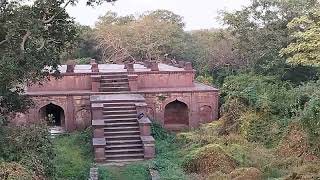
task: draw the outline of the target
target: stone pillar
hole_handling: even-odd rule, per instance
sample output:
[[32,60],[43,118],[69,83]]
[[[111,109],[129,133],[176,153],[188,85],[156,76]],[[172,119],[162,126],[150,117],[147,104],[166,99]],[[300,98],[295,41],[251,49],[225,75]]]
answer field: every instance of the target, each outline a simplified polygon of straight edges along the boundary
[[178,67],[183,68],[184,68],[185,64],[185,61],[178,61]]
[[129,76],[128,74],[128,78],[130,91],[137,91],[138,89],[138,80],[137,82],[138,75],[134,74],[130,74]]
[[147,104],[145,103],[135,103],[136,108],[137,112],[138,115],[142,113],[146,116],[147,114]]
[[92,92],[99,92],[100,84],[101,76],[99,75],[94,75],[92,76],[91,77],[91,84],[92,90],[91,88]]
[[150,136],[151,134],[151,122],[147,116],[146,116],[142,117],[142,118],[138,120],[139,124],[140,134],[142,136]]
[[144,154],[144,159],[150,159],[155,157],[155,141],[153,137],[151,136],[141,136],[142,144],[143,142]]
[[106,142],[105,138],[93,138],[93,145],[94,149],[95,161],[96,162],[100,163],[105,162],[106,158],[105,157],[105,150]]
[[98,64],[97,63],[93,63],[92,62],[91,67],[92,72],[99,72]]
[[65,126],[66,130],[71,131],[75,130],[76,129],[74,121],[74,107],[73,96],[68,95],[67,98],[67,104],[65,112]]
[[150,69],[151,67],[151,71],[159,71],[158,63],[156,62],[152,62],[151,65]]
[[125,69],[127,69],[127,72],[133,72],[134,70],[134,64],[132,63],[128,63],[126,64],[125,65]]
[[188,71],[192,71],[193,70],[192,63],[190,62],[186,62],[184,68],[184,69]]
[[71,60],[69,60],[66,62],[67,66],[66,72],[69,73],[73,73],[75,68],[75,63],[76,65],[75,61]]
[[146,60],[144,62],[145,67],[150,68],[151,68],[151,62]]
[[95,59],[91,59],[90,62],[91,66],[93,64],[96,64],[96,60]]
[[102,103],[93,103],[91,106],[92,120],[101,120],[103,119],[103,115],[102,111],[103,105]]

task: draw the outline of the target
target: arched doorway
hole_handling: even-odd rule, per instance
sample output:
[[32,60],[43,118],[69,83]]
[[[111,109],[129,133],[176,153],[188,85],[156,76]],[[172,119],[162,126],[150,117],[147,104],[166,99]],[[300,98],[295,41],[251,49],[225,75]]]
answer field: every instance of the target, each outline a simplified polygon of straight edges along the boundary
[[65,117],[63,108],[62,108],[59,106],[51,103],[43,107],[39,110],[40,116],[40,118],[46,120],[50,126],[64,126]]
[[176,100],[172,102],[171,102],[165,106],[164,119],[164,124],[168,124],[183,125],[189,125],[189,113],[188,106],[184,103],[180,101]]

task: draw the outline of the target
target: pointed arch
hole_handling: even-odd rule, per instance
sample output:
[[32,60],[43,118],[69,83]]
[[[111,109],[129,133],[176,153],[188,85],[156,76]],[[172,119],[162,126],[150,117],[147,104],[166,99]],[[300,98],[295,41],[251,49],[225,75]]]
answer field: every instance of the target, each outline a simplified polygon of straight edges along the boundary
[[[54,126],[64,126],[65,122],[65,113],[64,109],[60,106],[52,103],[50,103],[44,106],[39,109],[39,113],[40,119],[45,120],[47,120],[49,125]],[[53,121],[49,121],[49,119],[53,119]]]
[[176,100],[169,103],[165,106],[164,117],[164,124],[176,124],[189,125],[189,110],[188,105],[183,102],[179,101],[180,100]]

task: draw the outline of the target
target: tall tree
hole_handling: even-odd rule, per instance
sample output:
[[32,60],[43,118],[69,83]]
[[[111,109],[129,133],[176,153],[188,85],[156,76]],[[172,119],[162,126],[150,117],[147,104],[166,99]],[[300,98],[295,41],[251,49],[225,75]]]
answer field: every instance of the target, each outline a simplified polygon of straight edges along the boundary
[[[58,73],[58,65],[60,64],[61,54],[67,45],[73,42],[75,37],[75,27],[72,18],[70,18],[65,9],[68,5],[75,4],[77,0],[0,0],[0,122],[9,112],[21,111],[26,110],[31,101],[27,97],[23,96],[24,90],[23,85],[28,84],[36,83],[42,80],[51,73]],[[91,0],[87,3],[100,3],[104,1],[109,2],[115,0]]]
[[[167,54],[171,55],[174,54],[174,46],[179,43],[184,32],[181,26],[181,22],[173,21],[167,19],[168,11],[156,11],[156,14],[150,12],[139,17],[128,16],[124,17],[117,17],[116,14],[110,12],[100,18],[100,22],[97,23],[97,28],[96,32],[98,44],[102,51],[106,61],[122,62],[123,61],[132,61],[144,59],[152,59],[156,60]],[[178,19],[176,14],[174,19]],[[166,14],[161,15],[162,12]]]
[[247,62],[247,66],[253,69],[254,71],[265,74],[284,74],[286,70],[291,68],[286,66],[286,60],[279,55],[279,51],[290,43],[289,32],[286,25],[294,18],[303,14],[319,3],[315,0],[252,0],[251,5],[239,11],[228,13],[223,13],[223,20],[237,39],[236,47],[238,50],[240,58]]
[[292,36],[294,40],[286,48],[282,49],[281,54],[288,57],[287,61],[288,63],[304,65],[318,66],[319,68],[320,62],[320,9],[314,9],[313,11],[309,12],[305,15],[300,17],[295,18],[288,24],[288,28],[292,31]]

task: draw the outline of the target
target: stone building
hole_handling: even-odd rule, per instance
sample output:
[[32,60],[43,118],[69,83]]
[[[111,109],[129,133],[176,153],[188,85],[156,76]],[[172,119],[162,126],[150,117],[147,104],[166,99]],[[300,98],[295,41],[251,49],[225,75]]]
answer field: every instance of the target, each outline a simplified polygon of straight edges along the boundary
[[208,123],[218,118],[218,90],[212,87],[194,81],[195,73],[190,63],[186,63],[176,66],[164,64],[150,63],[146,65],[136,64],[119,65],[115,64],[98,64],[92,61],[90,65],[62,65],[60,69],[62,78],[51,77],[50,80],[41,85],[35,85],[27,88],[27,93],[35,101],[35,106],[22,118],[29,122],[43,120],[51,116],[54,120],[54,126],[60,126],[68,131],[85,128],[92,125],[94,130],[93,144],[95,148],[95,156],[97,162],[114,161],[126,161],[152,158],[154,154],[154,140],[150,133],[150,119],[158,122],[169,130],[179,130],[198,126],[202,123]]

